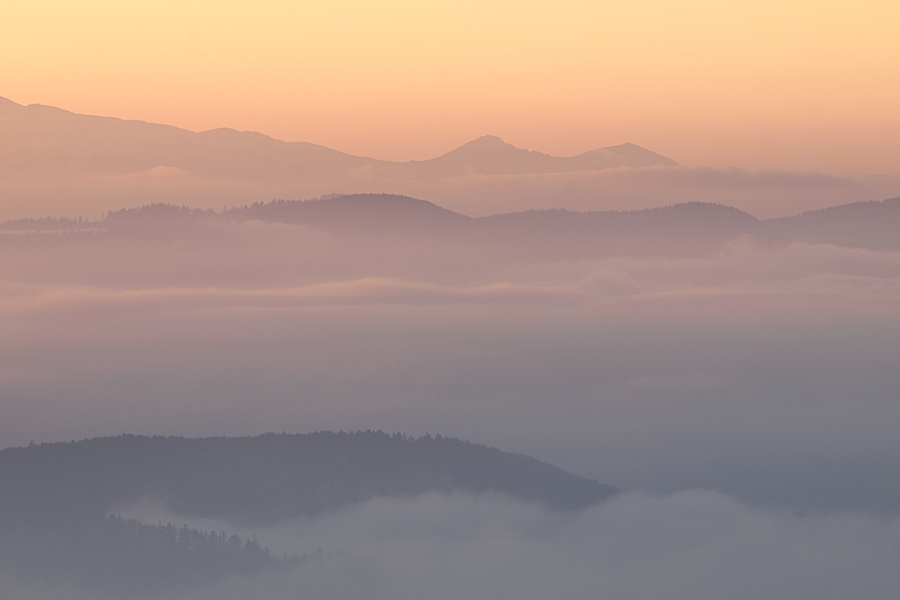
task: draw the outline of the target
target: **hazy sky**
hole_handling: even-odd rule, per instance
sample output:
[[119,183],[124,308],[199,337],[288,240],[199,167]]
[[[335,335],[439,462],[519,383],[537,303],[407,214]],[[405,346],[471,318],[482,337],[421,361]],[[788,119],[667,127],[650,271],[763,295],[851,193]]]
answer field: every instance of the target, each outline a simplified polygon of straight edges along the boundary
[[900,40],[896,35],[900,4],[891,0],[762,0],[736,3],[707,0],[606,2],[571,0],[477,2],[473,0],[436,1],[282,0],[162,0],[146,1],[5,0],[0,28],[0,94],[22,104],[42,103],[80,112],[168,123],[196,130],[225,126],[260,131],[288,141],[311,141],[355,153],[390,159],[427,158],[489,132],[517,145],[556,154],[569,154],[628,141],[656,150],[690,166],[731,166],[857,173],[895,172],[900,142]]

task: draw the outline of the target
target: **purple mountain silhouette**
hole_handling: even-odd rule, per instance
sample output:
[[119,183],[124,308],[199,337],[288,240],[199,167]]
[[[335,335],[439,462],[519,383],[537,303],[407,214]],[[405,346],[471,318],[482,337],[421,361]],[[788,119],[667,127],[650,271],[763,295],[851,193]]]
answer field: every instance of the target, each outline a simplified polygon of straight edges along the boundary
[[26,176],[47,173],[138,173],[160,168],[173,168],[205,177],[283,181],[323,181],[342,177],[364,170],[371,176],[398,177],[455,176],[469,174],[516,174],[588,171],[620,167],[673,166],[675,162],[665,157],[631,144],[602,148],[571,157],[558,157],[514,147],[493,136],[481,137],[439,157],[422,161],[392,162],[351,155],[310,143],[281,141],[259,133],[238,131],[224,128],[197,133],[171,126],[138,121],[78,114],[39,104],[24,106],[0,97],[0,176]]

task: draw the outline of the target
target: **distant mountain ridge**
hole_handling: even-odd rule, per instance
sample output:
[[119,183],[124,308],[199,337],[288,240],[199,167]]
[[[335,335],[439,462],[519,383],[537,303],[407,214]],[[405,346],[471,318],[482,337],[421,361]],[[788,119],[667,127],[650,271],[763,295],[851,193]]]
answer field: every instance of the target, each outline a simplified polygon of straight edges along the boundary
[[339,152],[319,145],[302,142],[288,143],[255,132],[241,132],[223,128],[197,133],[167,125],[78,114],[52,107],[40,105],[23,106],[7,101],[0,105],[0,174],[53,172],[74,173],[136,173],[166,167],[210,177],[262,179],[319,178],[336,176],[345,170],[371,164],[376,161]]
[[505,142],[497,136],[487,135],[467,143],[451,152],[427,161],[412,161],[405,164],[410,167],[417,166],[428,172],[443,176],[474,174],[488,175],[532,173],[555,173],[598,170],[621,167],[677,166],[677,162],[633,144],[625,144],[589,151],[573,157],[558,157],[539,152],[521,149]]
[[[653,255],[700,256],[719,250],[729,241],[743,234],[769,238],[772,233],[764,223],[737,209],[709,203],[692,203],[632,211],[572,211],[560,209],[529,211],[474,218],[445,209],[429,202],[405,196],[386,194],[353,194],[303,201],[278,200],[216,213],[205,213],[207,217],[299,225],[326,233],[337,240],[354,245],[372,242],[373,246],[388,244],[399,248],[408,242],[411,255],[420,254],[424,246],[442,248],[441,252],[452,252],[454,247],[482,248],[487,256],[542,260],[576,259],[618,255],[649,256]],[[174,207],[154,206],[111,213],[104,222],[111,232],[149,232],[152,228],[171,227],[204,218],[204,213],[178,210]]]
[[355,234],[413,232],[432,235],[453,235],[466,241],[505,246],[523,251],[523,256],[556,255],[563,254],[570,257],[624,254],[648,255],[663,254],[673,250],[688,255],[700,255],[720,249],[730,240],[746,235],[767,241],[821,243],[878,250],[900,250],[900,198],[846,204],[779,219],[760,220],[745,212],[721,204],[693,202],[629,211],[575,211],[563,209],[532,210],[472,218],[415,198],[386,194],[354,194],[307,201],[275,201],[229,211],[229,215],[271,222],[301,224],[329,232],[351,231]]
[[418,235],[429,234],[450,234],[464,231],[476,221],[472,218],[441,207],[429,202],[401,195],[383,194],[355,194],[351,195],[336,195],[317,200],[303,201],[279,200],[267,203],[256,203],[250,206],[228,211],[229,216],[266,222],[304,225],[325,231],[346,232],[357,234],[373,233]]
[[[314,200],[276,200],[217,212],[160,204],[115,211],[98,221],[51,218],[17,220],[0,223],[0,250],[10,259],[0,266],[0,278],[34,277],[36,273],[54,273],[64,281],[95,285],[126,281],[131,285],[231,285],[240,281],[271,285],[380,277],[444,284],[491,280],[504,275],[512,265],[625,256],[633,257],[704,258],[725,250],[731,242],[743,236],[763,244],[813,243],[863,248],[874,251],[900,250],[900,200],[851,204],[766,222],[724,205],[697,202],[633,211],[576,211],[556,209],[527,211],[473,218],[409,196],[385,194],[332,195]],[[292,226],[277,229],[280,239],[319,240],[302,251],[268,255],[246,245],[238,230],[263,224]],[[186,266],[184,271],[159,269],[165,258]],[[55,236],[32,235],[41,232],[69,233]],[[116,257],[132,256],[127,265]]]
[[74,173],[138,173],[160,168],[172,168],[204,177],[280,181],[318,181],[331,180],[363,171],[370,176],[393,177],[451,177],[472,174],[525,174],[599,170],[620,167],[676,166],[672,160],[630,143],[591,151],[572,157],[559,157],[517,148],[493,136],[484,136],[436,158],[419,161],[393,162],[352,155],[307,142],[284,142],[259,133],[223,128],[197,133],[171,126],[131,120],[77,114],[57,108],[40,105],[23,106],[0,97],[0,175],[17,175],[53,172]]
[[813,243],[829,243],[842,246],[867,248],[873,250],[900,250],[900,198],[893,198],[880,201],[870,201],[847,204],[806,212],[799,215],[769,221],[770,225],[776,230],[796,240]]

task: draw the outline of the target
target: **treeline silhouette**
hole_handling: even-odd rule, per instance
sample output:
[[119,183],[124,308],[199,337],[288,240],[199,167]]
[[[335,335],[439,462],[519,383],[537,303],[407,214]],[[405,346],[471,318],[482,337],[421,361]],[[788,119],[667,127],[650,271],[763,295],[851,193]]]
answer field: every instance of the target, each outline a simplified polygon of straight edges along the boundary
[[203,531],[170,523],[148,524],[110,514],[104,521],[75,522],[33,525],[33,529],[8,532],[0,541],[3,570],[20,577],[115,593],[152,591],[161,589],[201,584],[227,574],[251,574],[266,569],[295,565],[302,561],[302,556],[275,557],[254,538],[244,539],[237,535],[223,532]]

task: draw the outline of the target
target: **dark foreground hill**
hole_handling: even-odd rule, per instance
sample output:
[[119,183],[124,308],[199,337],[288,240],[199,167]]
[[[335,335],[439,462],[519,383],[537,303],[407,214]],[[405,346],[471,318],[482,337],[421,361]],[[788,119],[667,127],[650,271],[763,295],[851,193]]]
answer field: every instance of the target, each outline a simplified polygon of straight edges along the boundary
[[224,519],[234,523],[263,525],[302,515],[315,515],[380,496],[412,496],[434,491],[498,492],[558,510],[580,510],[613,494],[613,488],[569,474],[536,459],[454,439],[428,436],[417,438],[373,432],[342,433],[324,432],[309,434],[273,434],[244,438],[187,438],[124,436],[0,450],[0,478],[5,483],[0,494],[0,514],[5,522],[10,516],[36,518],[104,518],[110,507],[147,497],[164,500],[172,511],[184,515]]
[[152,525],[129,522],[110,516],[115,508],[143,499],[161,500],[175,514],[219,519],[240,525],[270,525],[292,517],[317,515],[378,497],[411,497],[430,492],[501,493],[555,510],[580,510],[614,495],[614,488],[573,475],[529,457],[441,436],[416,438],[375,432],[337,433],[324,432],[304,435],[269,434],[256,437],[190,439],[166,437],[122,436],[0,450],[0,569],[39,578],[50,578],[103,587],[143,587],[194,582],[227,573],[248,572],[283,564],[253,540],[160,524]]

